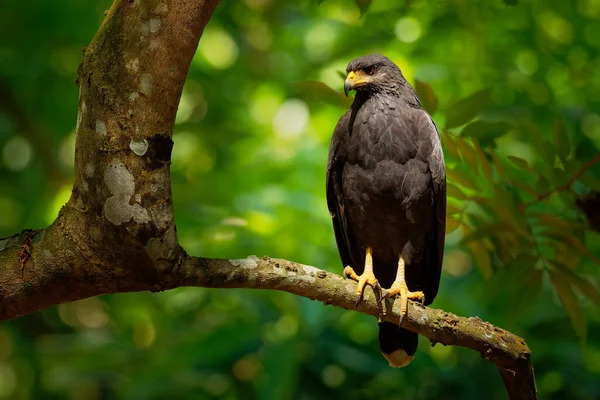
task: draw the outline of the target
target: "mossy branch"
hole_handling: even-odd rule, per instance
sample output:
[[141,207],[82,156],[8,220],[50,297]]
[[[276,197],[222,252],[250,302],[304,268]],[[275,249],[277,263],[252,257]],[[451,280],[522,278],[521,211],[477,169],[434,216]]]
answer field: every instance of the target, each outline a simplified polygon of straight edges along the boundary
[[[320,301],[325,304],[369,314],[390,322],[398,322],[400,313],[400,301],[388,299],[382,306],[377,304],[374,294],[367,289],[358,309],[354,308],[356,283],[321,269],[281,259],[251,256],[246,259],[230,260],[192,257],[180,251],[181,256],[169,273],[155,282],[137,279],[135,269],[120,269],[118,274],[95,269],[90,263],[86,265],[82,255],[69,250],[65,253],[60,238],[50,239],[46,235],[58,234],[42,232],[43,238],[31,247],[31,257],[22,274],[18,254],[31,231],[26,231],[22,235],[0,241],[0,264],[4,267],[0,276],[2,287],[0,302],[0,320],[10,319],[54,305],[101,294],[141,291],[161,291],[183,286],[193,286],[209,288],[236,288],[278,290]],[[510,399],[531,400],[537,397],[530,350],[523,339],[476,317],[465,318],[440,310],[426,307],[411,301],[403,326],[430,339],[433,344],[460,346],[478,351],[485,358],[496,364],[502,376]],[[64,262],[80,266],[75,273],[65,269]],[[55,247],[55,240],[61,244]]]

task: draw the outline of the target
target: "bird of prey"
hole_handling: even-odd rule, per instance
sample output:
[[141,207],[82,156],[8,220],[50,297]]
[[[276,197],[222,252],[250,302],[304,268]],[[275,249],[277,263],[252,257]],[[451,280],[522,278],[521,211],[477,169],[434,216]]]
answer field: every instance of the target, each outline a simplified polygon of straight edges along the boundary
[[420,301],[426,305],[433,301],[438,291],[444,247],[446,202],[446,183],[444,159],[438,131],[430,115],[423,109],[415,91],[404,77],[400,69],[389,59],[381,55],[366,55],[348,63],[344,89],[346,96],[351,89],[357,92],[350,108],[340,119],[332,135],[327,168],[326,195],[340,257],[345,267],[344,274],[357,282],[357,306],[361,300],[366,285],[372,286],[381,300],[398,294],[401,298],[401,317],[398,325],[388,322],[379,322],[379,341],[381,351],[393,367],[403,367],[413,359],[418,343],[417,334],[400,327],[407,310],[408,299]]

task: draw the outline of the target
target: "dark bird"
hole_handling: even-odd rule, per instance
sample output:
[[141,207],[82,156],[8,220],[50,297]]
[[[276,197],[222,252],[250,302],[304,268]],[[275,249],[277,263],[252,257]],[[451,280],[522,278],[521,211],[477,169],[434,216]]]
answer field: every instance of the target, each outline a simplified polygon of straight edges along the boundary
[[585,195],[581,196],[576,199],[576,205],[586,216],[590,226],[596,232],[600,233],[600,193],[596,192],[592,192]]
[[444,248],[446,201],[446,184],[444,158],[437,128],[428,113],[423,109],[415,91],[404,77],[400,69],[389,59],[380,55],[368,55],[354,60],[348,64],[344,91],[356,90],[356,95],[350,109],[339,120],[332,137],[327,168],[326,194],[340,257],[345,267],[344,273],[357,282],[357,306],[360,301],[366,285],[372,286],[381,299],[397,295],[401,296],[401,318],[398,324],[379,322],[379,339],[381,351],[392,367],[403,367],[411,361],[417,349],[418,334],[399,327],[407,311],[408,299],[417,300],[427,305],[433,301],[438,291]]

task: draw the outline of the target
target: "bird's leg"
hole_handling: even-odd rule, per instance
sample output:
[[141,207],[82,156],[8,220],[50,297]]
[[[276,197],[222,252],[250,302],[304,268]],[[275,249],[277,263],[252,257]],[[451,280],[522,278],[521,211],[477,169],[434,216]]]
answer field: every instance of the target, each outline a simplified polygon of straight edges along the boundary
[[343,273],[350,278],[358,282],[358,285],[356,290],[357,298],[355,307],[357,307],[361,300],[362,300],[364,289],[367,284],[373,288],[378,299],[381,298],[382,289],[373,272],[373,267],[372,250],[370,246],[366,248],[365,264],[364,271],[360,276],[356,274],[352,267],[346,266]]
[[399,326],[401,326],[402,322],[408,311],[408,301],[409,299],[418,301],[424,304],[425,298],[424,293],[421,291],[411,292],[408,288],[405,278],[405,262],[401,255],[399,259],[396,278],[391,287],[383,292],[383,298],[388,298],[398,294],[401,298],[401,305]]

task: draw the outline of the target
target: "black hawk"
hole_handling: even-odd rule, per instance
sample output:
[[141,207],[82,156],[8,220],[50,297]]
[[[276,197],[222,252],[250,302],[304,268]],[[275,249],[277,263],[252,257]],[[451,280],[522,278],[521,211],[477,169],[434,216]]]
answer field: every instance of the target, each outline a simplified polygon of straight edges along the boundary
[[446,198],[446,184],[444,158],[437,128],[429,114],[423,109],[415,91],[404,77],[400,69],[389,59],[380,55],[368,55],[351,61],[346,70],[345,93],[355,89],[356,95],[351,107],[340,119],[333,133],[329,154],[326,189],[328,207],[331,214],[339,253],[345,267],[344,273],[357,282],[357,306],[360,301],[366,285],[370,285],[382,299],[396,295],[401,296],[401,318],[398,324],[379,322],[379,339],[381,351],[392,367],[403,367],[411,361],[417,349],[418,335],[399,326],[407,312],[408,299],[417,300],[427,305],[433,301],[438,291],[444,249]]

